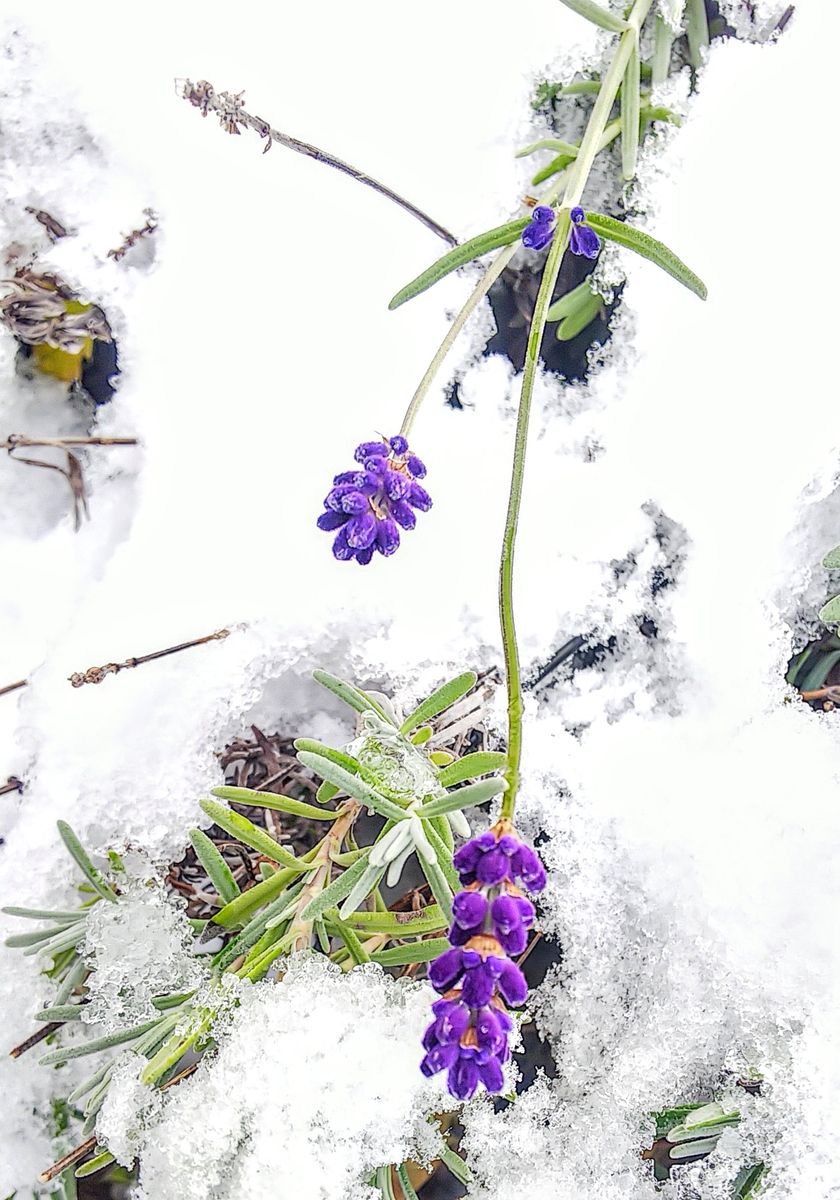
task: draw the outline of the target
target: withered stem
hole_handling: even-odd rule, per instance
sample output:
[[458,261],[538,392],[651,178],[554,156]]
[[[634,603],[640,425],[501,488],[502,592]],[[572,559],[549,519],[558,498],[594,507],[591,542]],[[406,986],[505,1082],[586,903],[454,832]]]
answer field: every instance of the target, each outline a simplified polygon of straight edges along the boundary
[[99,684],[108,674],[116,674],[125,669],[130,669],[145,663],[197,646],[216,640],[222,640],[229,636],[230,630],[222,629],[203,637],[144,655],[130,658],[118,663],[109,663],[102,666],[88,668],[85,672],[72,674],[68,679],[72,686],[77,688],[89,684]]
[[87,1155],[96,1145],[97,1140],[95,1134],[77,1146],[67,1154],[53,1164],[39,1176],[39,1181],[43,1183],[49,1182],[67,1168],[74,1165]]
[[18,1045],[8,1052],[11,1058],[17,1058],[44,1040],[62,1026],[63,1022],[50,1022],[39,1029]]
[[22,679],[13,683],[0,688],[0,696],[11,693],[26,686],[28,682],[26,679]]

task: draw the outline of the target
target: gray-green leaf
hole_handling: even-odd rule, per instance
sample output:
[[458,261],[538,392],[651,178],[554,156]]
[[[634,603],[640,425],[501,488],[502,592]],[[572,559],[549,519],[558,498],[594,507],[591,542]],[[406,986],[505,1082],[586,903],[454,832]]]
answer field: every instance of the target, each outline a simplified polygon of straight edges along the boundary
[[707,297],[707,288],[701,279],[692,271],[665,245],[648,234],[624,222],[619,221],[605,214],[587,212],[585,220],[598,235],[625,247],[654,263],[704,301]]
[[485,232],[456,247],[444,255],[394,295],[389,304],[389,310],[393,310],[425,291],[447,275],[482,255],[510,244],[516,240],[530,221],[530,217],[522,217]]
[[600,27],[613,32],[622,33],[629,28],[628,24],[609,10],[603,8],[593,0],[561,0],[568,8]]

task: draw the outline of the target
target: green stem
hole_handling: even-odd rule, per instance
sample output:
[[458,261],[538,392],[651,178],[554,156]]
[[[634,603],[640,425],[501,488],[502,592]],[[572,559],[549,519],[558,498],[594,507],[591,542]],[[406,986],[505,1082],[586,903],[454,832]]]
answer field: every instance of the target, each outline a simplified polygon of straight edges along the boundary
[[545,266],[536,302],[527,345],[516,430],[508,508],[504,531],[499,578],[499,610],[508,693],[508,761],[505,775],[508,787],[502,798],[501,816],[509,819],[513,817],[520,776],[522,737],[523,696],[513,606],[513,566],[524,473],[530,412],[539,359],[539,352],[548,312],[569,234],[569,209],[579,204],[629,62],[638,49],[639,32],[652,4],[652,0],[636,0],[627,21],[628,29],[621,35],[614,58],[603,80],[575,161],[571,166],[555,233]]
[[709,45],[710,38],[704,0],[687,0],[686,10],[687,22],[686,30],[691,64],[695,71],[699,70],[703,64],[703,52]]

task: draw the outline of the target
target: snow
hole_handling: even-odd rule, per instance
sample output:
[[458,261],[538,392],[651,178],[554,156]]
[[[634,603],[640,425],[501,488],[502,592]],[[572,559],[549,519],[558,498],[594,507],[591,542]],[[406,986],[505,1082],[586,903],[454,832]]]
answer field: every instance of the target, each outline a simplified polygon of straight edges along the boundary
[[[0,700],[0,770],[27,780],[24,795],[2,797],[4,903],[68,904],[73,874],[53,829],[61,816],[92,849],[130,846],[159,864],[180,856],[203,793],[221,781],[214,753],[253,722],[334,741],[353,736],[342,710],[308,678],[315,665],[401,695],[404,707],[450,674],[499,662],[494,589],[517,387],[501,359],[472,361],[468,334],[423,408],[414,436],[436,504],[395,557],[364,570],[334,562],[313,523],[327,484],[360,439],[397,429],[404,407],[468,285],[455,277],[391,315],[386,300],[443,249],[430,232],[357,183],[277,147],[263,157],[255,136],[229,137],[174,93],[176,75],[245,91],[248,110],[377,174],[463,237],[508,218],[531,173],[511,152],[541,132],[529,109],[532,81],[590,57],[607,40],[553,0],[451,5],[435,0],[410,19],[376,0],[359,12],[329,0],[316,11],[241,4],[235,18],[195,4],[148,4],[134,17],[103,4],[12,9],[2,92],[2,235],[102,304],[118,340],[123,371],[117,401],[97,416],[97,432],[140,437],[141,448],[91,450],[84,459],[93,519],[74,535],[66,485],[55,473],[0,461],[0,519],[4,556],[0,685],[27,676],[30,686]],[[734,1097],[744,1119],[708,1161],[675,1171],[674,1196],[724,1197],[739,1163],[771,1161],[767,1199],[840,1195],[840,1165],[829,1133],[838,1115],[836,885],[838,721],[798,705],[782,678],[831,587],[819,557],[840,539],[833,377],[816,330],[833,307],[832,241],[813,224],[834,193],[823,114],[834,108],[829,57],[840,23],[835,9],[805,0],[777,45],[716,45],[685,127],[644,158],[637,198],[645,223],[707,280],[706,305],[628,253],[620,339],[586,387],[540,380],[517,562],[517,616],[525,664],[539,663],[574,633],[617,639],[613,654],[529,699],[521,830],[544,833],[551,880],[541,920],[564,954],[533,1002],[559,1068],[502,1114],[474,1101],[463,1116],[476,1196],[652,1198],[650,1169],[638,1159],[649,1111],[681,1102],[733,1101],[730,1072],[755,1067],[767,1080],[762,1098]],[[365,1178],[379,1164],[434,1151],[425,1115],[445,1103],[415,1069],[429,989],[395,984],[368,968],[343,978],[303,962],[274,987],[248,989],[217,1055],[138,1121],[130,1055],[102,1115],[102,1131],[125,1156],[142,1146],[144,1200],[260,1194],[283,1171],[308,1195],[365,1197]],[[71,1086],[27,1055],[0,1066],[8,1106],[0,1138],[0,1195],[28,1190],[55,1152],[44,1113]],[[11,338],[0,338],[3,433],[78,434],[87,423],[54,385],[15,378]],[[9,1043],[24,1038],[48,993],[33,961],[5,951],[0,1001]],[[225,628],[232,636],[75,690],[69,674]],[[144,945],[158,947],[156,970],[181,936],[181,917],[148,896],[160,919],[149,933],[139,900],[127,918],[145,927],[109,994],[121,994]],[[150,205],[161,217],[153,254],[106,257]],[[51,210],[78,234],[51,247],[23,205]],[[460,364],[465,412],[441,405],[442,384]],[[760,38],[785,6],[759,12]],[[639,632],[641,617],[656,621],[656,639]],[[673,582],[650,595],[655,571]]]

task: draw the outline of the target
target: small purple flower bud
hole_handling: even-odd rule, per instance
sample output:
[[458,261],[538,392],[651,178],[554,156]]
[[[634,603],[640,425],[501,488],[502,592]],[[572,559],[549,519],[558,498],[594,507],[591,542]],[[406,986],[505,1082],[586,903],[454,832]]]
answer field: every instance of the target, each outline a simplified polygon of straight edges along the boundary
[[336,485],[350,483],[357,483],[359,472],[354,470],[341,473],[333,477],[333,484]]
[[398,549],[400,542],[399,532],[396,524],[390,517],[377,522],[376,537],[376,547],[383,556],[390,556]]
[[503,1074],[501,1065],[496,1058],[492,1057],[483,1063],[479,1063],[477,1068],[480,1080],[484,1085],[488,1092],[494,1093],[501,1092],[503,1085]]
[[508,855],[501,849],[497,847],[486,852],[478,863],[475,870],[476,878],[482,883],[489,886],[495,886],[510,875],[510,861]]
[[412,454],[407,458],[407,466],[412,475],[417,479],[423,478],[427,475],[427,470],[425,465],[420,458]]
[[497,936],[500,944],[506,954],[512,956],[519,955],[526,949],[528,938],[526,929],[521,924],[506,932],[498,932]]
[[365,442],[359,445],[354,452],[354,459],[360,463],[364,463],[367,458],[374,457],[384,457],[387,453],[387,447],[381,440],[375,441]]
[[456,1043],[431,1048],[421,1063],[421,1070],[424,1075],[429,1077],[440,1071],[452,1067],[458,1060],[459,1048]]
[[352,493],[355,490],[351,484],[341,484],[333,487],[325,498],[324,503],[326,507],[335,511],[344,511],[342,504],[344,496]]
[[535,250],[542,250],[552,241],[555,230],[553,225],[532,222],[523,230],[521,238],[523,245],[527,248]]
[[377,523],[373,513],[368,510],[361,515],[352,517],[346,527],[347,544],[355,549],[365,549],[371,546],[377,534]]
[[496,931],[507,932],[522,925],[522,916],[514,898],[503,894],[493,900],[491,908],[491,918]]
[[525,889],[534,893],[541,891],[546,885],[546,875],[544,867],[534,850],[521,843],[511,861],[512,876],[519,881]]
[[454,923],[465,930],[471,930],[481,926],[487,913],[488,905],[487,898],[480,892],[468,892],[464,891],[457,894],[454,898],[452,906]]
[[509,959],[503,959],[504,965],[498,977],[498,985],[500,993],[509,1004],[516,1007],[524,1003],[528,990],[525,978],[519,967]]
[[331,531],[336,529],[343,525],[350,519],[349,514],[342,512],[327,510],[320,515],[317,520],[317,525],[319,529],[326,531]]
[[416,516],[414,511],[406,501],[402,500],[397,500],[392,502],[390,506],[392,515],[398,525],[407,530],[412,530],[416,524]]
[[490,956],[477,966],[465,971],[462,988],[462,1001],[471,1008],[480,1008],[488,1004],[494,993],[497,979],[501,968],[499,964],[504,964],[508,961],[494,956]]
[[373,556],[373,546],[360,549],[356,551],[356,560],[359,565],[367,565],[371,560]]
[[448,1002],[449,1006],[445,1011],[440,1013],[435,1024],[436,1036],[441,1044],[447,1044],[453,1042],[458,1042],[469,1026],[470,1022],[470,1010],[464,1003],[455,1000]]
[[411,482],[405,475],[386,468],[384,475],[384,485],[386,493],[390,500],[395,501],[399,501],[404,499],[412,486]]
[[550,224],[554,222],[555,218],[555,212],[551,207],[539,205],[532,210],[531,217],[531,221],[538,224]]
[[405,454],[408,448],[408,441],[403,435],[397,435],[390,438],[389,443],[391,448],[395,454],[400,455]]
[[341,510],[345,513],[353,515],[357,515],[369,511],[369,506],[367,498],[363,493],[357,490],[351,490],[343,495],[340,499],[340,504]]
[[490,1007],[484,1007],[477,1012],[475,1022],[477,1044],[480,1050],[487,1051],[493,1054],[500,1054],[507,1047],[506,1031],[499,1018],[499,1014]]
[[472,1097],[477,1088],[479,1080],[479,1065],[471,1058],[459,1057],[449,1070],[448,1077],[448,1084],[450,1092],[459,1100],[466,1100]]
[[592,259],[596,258],[600,249],[600,239],[593,229],[584,222],[585,214],[583,208],[576,206],[569,212],[572,225],[570,232],[570,249],[575,255],[582,256]]
[[332,549],[334,557],[340,561],[344,561],[352,559],[355,553],[352,547],[349,546],[347,538],[346,526],[342,526],[333,542]]
[[407,496],[408,502],[414,507],[424,512],[429,510],[432,506],[432,501],[427,491],[418,482],[412,482],[409,488]]
[[447,991],[463,972],[463,951],[459,948],[454,948],[445,952],[431,962],[428,971],[428,978],[435,990],[442,992]]
[[364,460],[364,466],[365,470],[377,476],[380,483],[388,467],[387,458],[378,456],[370,456]]

